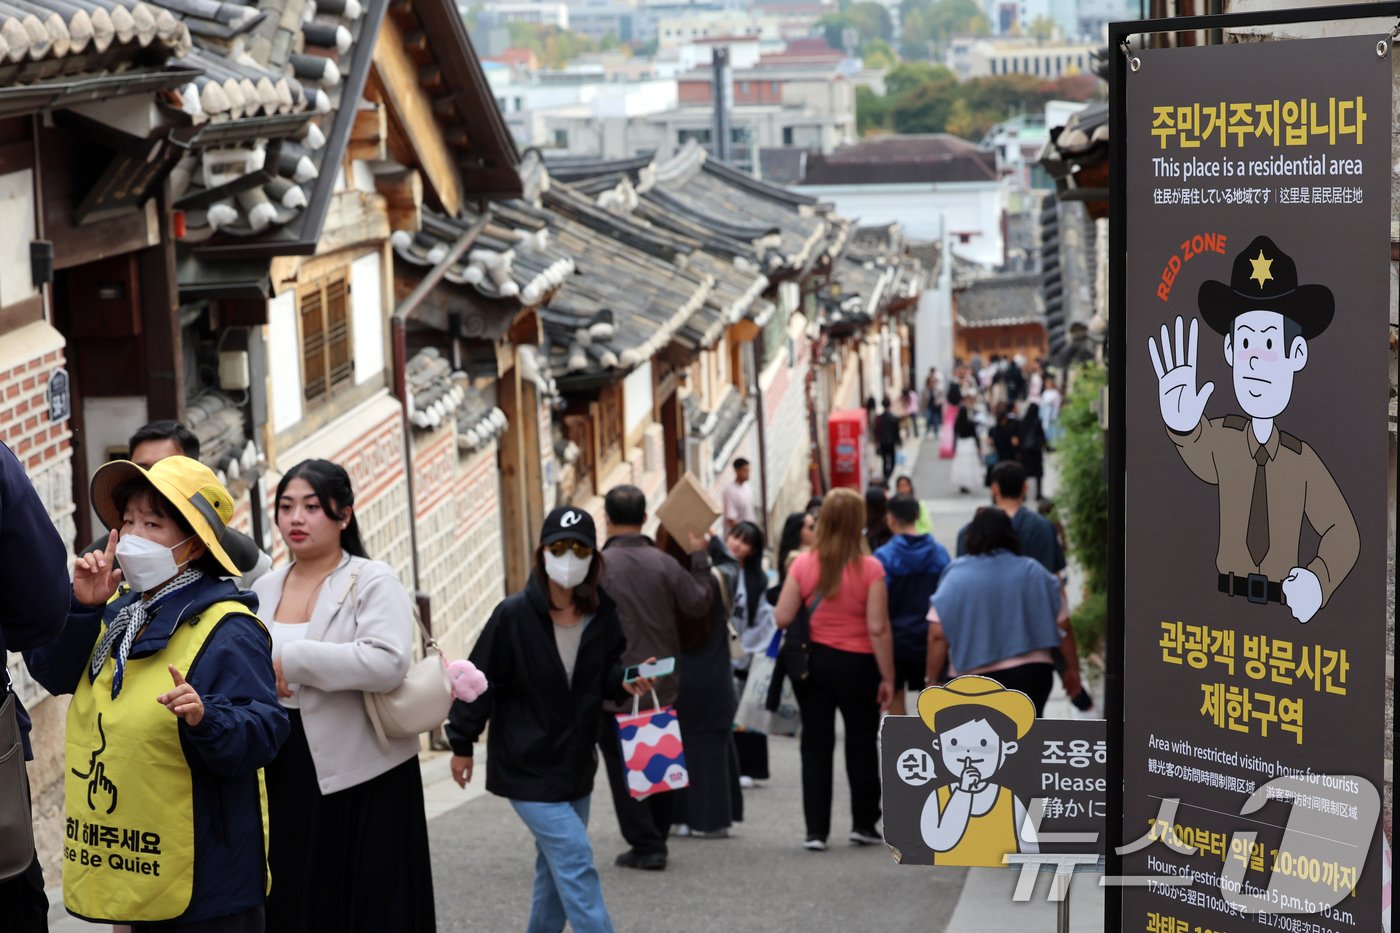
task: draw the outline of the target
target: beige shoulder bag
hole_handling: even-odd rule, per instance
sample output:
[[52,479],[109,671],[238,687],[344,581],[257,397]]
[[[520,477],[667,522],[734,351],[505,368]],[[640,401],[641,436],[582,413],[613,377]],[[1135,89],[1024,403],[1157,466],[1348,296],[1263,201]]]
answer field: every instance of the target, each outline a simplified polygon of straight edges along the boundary
[[[423,625],[415,603],[413,612],[414,622],[424,641],[424,657],[411,665],[402,683],[387,693],[363,693],[366,712],[382,748],[388,749],[389,739],[414,737],[438,728],[446,719],[453,700],[452,687],[439,646]],[[357,612],[357,573],[352,577],[349,595]]]

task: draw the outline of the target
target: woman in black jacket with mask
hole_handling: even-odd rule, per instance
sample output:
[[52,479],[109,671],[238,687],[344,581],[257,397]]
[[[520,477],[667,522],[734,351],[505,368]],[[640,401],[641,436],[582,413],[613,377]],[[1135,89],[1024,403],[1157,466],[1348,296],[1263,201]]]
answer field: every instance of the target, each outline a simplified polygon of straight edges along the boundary
[[594,743],[604,698],[617,700],[651,691],[648,679],[624,684],[621,659],[626,643],[613,601],[597,585],[602,566],[593,519],[580,508],[553,509],[545,521],[531,576],[524,590],[507,597],[496,608],[478,640],[470,659],[489,679],[489,688],[474,702],[454,701],[446,731],[453,750],[451,766],[454,779],[463,787],[473,778],[473,746],[490,720],[486,790],[508,799],[536,840],[537,862],[529,931],[560,931],[567,921],[577,933],[611,933],[612,929],[586,829],[596,766]]

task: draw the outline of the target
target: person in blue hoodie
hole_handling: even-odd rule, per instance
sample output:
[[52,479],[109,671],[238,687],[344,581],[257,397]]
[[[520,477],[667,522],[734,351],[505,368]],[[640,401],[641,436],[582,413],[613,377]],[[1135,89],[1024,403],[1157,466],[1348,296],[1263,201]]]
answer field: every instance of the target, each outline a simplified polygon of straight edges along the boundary
[[93,476],[90,502],[111,531],[106,549],[84,555],[74,566],[71,609],[59,640],[24,654],[32,675],[53,694],[72,694],[66,725],[63,897],[68,912],[88,921],[131,924],[135,933],[158,929],[205,933],[251,933],[264,930],[266,800],[260,770],[272,760],[290,728],[287,713],[278,703],[268,632],[256,616],[257,598],[223,577],[239,573],[220,540],[233,511],[232,499],[206,465],[178,455],[161,460],[147,470],[126,460],[107,463]]
[[924,687],[928,624],[926,619],[929,603],[944,569],[950,562],[948,551],[929,534],[918,532],[921,504],[912,494],[901,493],[894,496],[887,505],[886,520],[893,537],[873,554],[885,568],[890,620],[893,636],[896,679],[894,697],[890,709],[891,715],[903,715],[905,711],[905,690],[918,692]]
[[[0,608],[0,705],[5,704],[9,692],[6,651],[36,648],[59,636],[69,606],[68,551],[20,462],[6,445],[0,442],[0,587],[7,596]],[[23,872],[0,882],[0,930],[28,933],[47,930],[48,903],[37,855]],[[24,760],[32,758],[29,745],[30,722],[16,695],[15,713]],[[10,737],[0,733],[0,762],[14,754]]]

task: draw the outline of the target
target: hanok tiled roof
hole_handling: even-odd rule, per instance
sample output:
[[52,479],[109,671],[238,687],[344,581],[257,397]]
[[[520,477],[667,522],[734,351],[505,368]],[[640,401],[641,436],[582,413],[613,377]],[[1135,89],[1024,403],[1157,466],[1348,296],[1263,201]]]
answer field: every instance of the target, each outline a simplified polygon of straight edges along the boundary
[[970,328],[1039,323],[1044,323],[1044,309],[1041,291],[1041,276],[1038,272],[985,278],[956,291],[954,298],[957,322],[960,327]]
[[800,185],[805,177],[807,159],[814,150],[792,147],[773,147],[759,149],[759,169],[764,181],[779,185]]
[[[713,313],[718,332],[748,314],[771,283],[759,270],[753,242],[714,233],[699,224],[687,221],[638,194],[654,186],[656,173],[653,164],[640,158],[626,163],[577,160],[564,162],[563,172],[577,180],[566,188],[578,211],[580,195],[591,194],[597,208],[624,219],[608,221],[616,230],[641,228],[666,250],[680,255],[686,267],[713,278],[714,286],[705,304]],[[549,162],[549,177],[555,178],[555,163]],[[709,335],[699,345],[709,346],[715,338]],[[763,236],[771,236],[771,231],[763,230]]]
[[287,252],[305,252],[319,235],[349,130],[364,89],[375,40],[388,0],[255,0],[250,5],[214,0],[153,0],[181,19],[195,38],[194,48],[183,61],[203,73],[184,93],[190,128],[182,134],[190,151],[172,174],[177,207],[186,210],[187,244],[207,243],[204,252],[235,254],[249,251],[248,240],[284,246]]
[[1107,102],[1095,102],[1071,115],[1065,125],[1051,130],[1049,140],[1042,149],[1038,161],[1055,183],[1059,199],[1063,201],[1085,201],[1089,206],[1090,215],[1097,218],[1107,216],[1108,182],[1109,113]]
[[234,401],[220,392],[205,391],[187,405],[183,421],[200,440],[200,460],[216,472],[221,482],[235,492],[242,490],[257,477],[260,463],[258,451],[246,431],[242,411]]
[[764,271],[770,278],[779,273],[801,271],[816,255],[829,231],[825,207],[812,198],[751,178],[710,157],[692,142],[671,160],[656,167],[655,183],[639,193],[662,210],[656,214],[657,223],[668,223],[667,217],[717,233],[724,237],[752,243]]
[[[536,306],[575,272],[575,262],[567,253],[552,246],[550,232],[543,221],[521,210],[525,205],[509,202],[494,205],[488,215],[488,223],[464,257],[447,270],[445,277],[449,282],[470,287],[487,299],[513,300],[526,307]],[[422,229],[417,235],[398,230],[391,237],[397,256],[411,266],[431,268],[446,257],[452,245],[480,216],[469,211],[457,219],[449,219],[425,209]]]
[[169,58],[187,53],[191,46],[190,30],[168,11],[140,0],[6,0],[0,3],[0,118],[62,109],[128,95],[167,93],[190,81],[188,70],[170,65]]
[[[559,379],[611,378],[635,367],[663,348],[711,299],[717,277],[684,259],[695,245],[642,222],[595,207],[592,201],[531,165],[538,203],[520,199],[491,204],[488,223],[464,257],[445,277],[448,281],[474,288],[481,296],[537,308],[543,331],[540,361]],[[475,218],[448,220],[425,211],[424,230],[415,237],[402,232],[393,236],[397,255],[409,264],[424,267],[437,265]],[[741,306],[745,297],[726,287],[718,301]]]
[[872,137],[837,150],[829,155],[814,153],[808,158],[803,185],[886,184],[940,182],[994,181],[998,179],[994,151],[981,149],[965,140],[946,134]]
[[185,53],[190,47],[190,31],[179,19],[161,7],[136,0],[6,0],[0,3],[0,85],[121,67],[140,57],[148,61]]

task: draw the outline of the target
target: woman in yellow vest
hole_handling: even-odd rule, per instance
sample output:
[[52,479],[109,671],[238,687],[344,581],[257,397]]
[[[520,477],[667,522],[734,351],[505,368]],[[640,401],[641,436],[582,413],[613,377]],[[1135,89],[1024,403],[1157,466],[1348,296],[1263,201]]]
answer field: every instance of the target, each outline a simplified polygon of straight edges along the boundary
[[91,921],[132,924],[136,933],[150,929],[229,933],[263,931],[267,875],[265,854],[265,802],[260,769],[271,761],[288,732],[288,717],[277,701],[269,634],[256,616],[256,599],[225,578],[240,573],[219,541],[233,513],[232,499],[206,466],[179,456],[162,459],[148,471],[126,460],[104,464],[91,481],[91,504],[111,532],[106,550],[88,553],[75,564],[71,612],[58,642],[25,654],[31,674],[53,694],[72,694],[66,728],[63,894],[68,912]]

